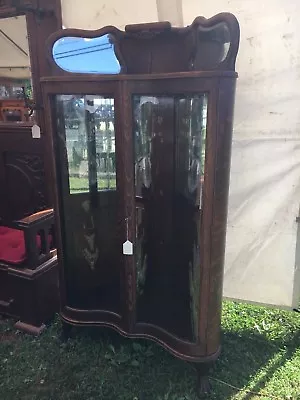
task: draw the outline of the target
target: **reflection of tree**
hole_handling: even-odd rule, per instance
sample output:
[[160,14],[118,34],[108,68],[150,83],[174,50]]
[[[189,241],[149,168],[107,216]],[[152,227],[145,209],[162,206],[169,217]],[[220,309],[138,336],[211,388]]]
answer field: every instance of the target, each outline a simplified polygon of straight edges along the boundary
[[91,211],[91,205],[89,201],[85,200],[82,204],[82,208],[84,211],[83,236],[85,241],[82,251],[84,257],[87,262],[92,270],[94,270],[96,264],[99,256],[99,250],[96,245],[96,234],[94,217]]
[[97,161],[99,174],[101,174],[101,177],[106,179],[106,184],[107,190],[115,186],[116,161],[115,158],[115,144],[114,121],[114,103],[112,99],[104,99],[104,101],[99,105],[95,114],[95,119],[97,127],[96,143],[97,151]]
[[158,103],[158,99],[154,97],[143,96],[135,98],[134,110],[135,126],[135,169],[136,191],[136,195],[141,196],[144,200],[144,205],[142,208],[136,207],[136,270],[137,278],[136,282],[138,295],[143,295],[145,286],[148,263],[148,250],[149,231],[148,227],[149,209],[149,196],[151,189],[152,176],[151,175],[151,158],[152,148],[153,126],[153,112],[154,108]]
[[106,98],[90,95],[81,96],[69,95],[63,95],[64,105],[66,136],[70,173],[71,176],[76,176],[80,179],[90,177],[90,173],[93,169],[93,182],[97,179],[98,185],[102,189],[115,189],[115,179],[116,171],[115,148],[114,117],[114,101],[110,98]]
[[85,125],[84,121],[85,119],[84,108],[84,104],[83,99],[75,96],[71,96],[71,98],[64,101],[64,107],[66,128],[70,130],[77,130],[77,137],[72,146],[72,157],[73,167],[78,168],[81,162],[84,158],[84,149],[86,149],[86,138]]
[[31,81],[30,79],[27,79],[23,80],[13,80],[7,83],[2,84],[0,87],[0,98],[11,98],[24,99],[23,88],[25,93],[26,97],[31,100],[33,99],[32,86]]
[[[190,122],[189,143],[189,162],[188,185],[188,190],[190,194],[194,192],[197,196],[196,192],[199,187],[201,178],[204,174],[205,150],[205,140],[206,128],[205,126],[206,106],[205,102],[206,100],[205,96],[198,96],[191,99],[190,107]],[[198,197],[200,194],[198,192]]]
[[135,160],[136,178],[136,182],[139,192],[144,187],[149,188],[151,184],[151,155],[153,123],[153,106],[158,103],[158,98],[143,96],[136,101],[138,101],[135,108],[136,135],[135,142]]
[[[202,185],[204,175],[205,153],[206,125],[206,114],[207,110],[206,101],[206,96],[202,95],[191,98],[189,146],[189,160],[188,189],[189,195],[198,203],[201,209]],[[195,340],[198,336],[199,305],[200,271],[199,242],[199,221],[195,222],[195,218],[191,218],[191,223],[188,229],[192,232],[190,246],[189,274],[190,296],[191,321],[193,336]]]
[[23,84],[25,89],[25,95],[26,95],[28,99],[33,99],[33,95],[32,86],[31,80],[27,79],[28,80],[25,80]]

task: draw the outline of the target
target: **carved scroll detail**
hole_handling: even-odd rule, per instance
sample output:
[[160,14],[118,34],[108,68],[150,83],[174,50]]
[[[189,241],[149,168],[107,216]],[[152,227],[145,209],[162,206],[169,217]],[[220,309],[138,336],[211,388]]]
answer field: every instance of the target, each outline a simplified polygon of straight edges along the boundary
[[38,211],[45,209],[47,207],[44,164],[41,156],[36,154],[32,154],[17,152],[7,152],[5,155],[6,178],[8,191],[8,196],[10,203],[10,208],[12,209],[13,217],[26,215]]

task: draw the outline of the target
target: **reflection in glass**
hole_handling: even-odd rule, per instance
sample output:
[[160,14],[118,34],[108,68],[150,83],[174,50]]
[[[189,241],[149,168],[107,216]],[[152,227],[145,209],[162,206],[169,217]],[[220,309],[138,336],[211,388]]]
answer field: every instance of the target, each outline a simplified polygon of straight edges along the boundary
[[62,104],[64,111],[65,137],[66,142],[69,173],[69,182],[70,192],[74,194],[84,192],[103,190],[114,190],[116,186],[115,140],[114,127],[114,99],[88,95],[83,96],[79,95],[62,95],[57,98]]
[[223,22],[209,28],[199,27],[198,32],[196,48],[195,54],[193,59],[191,67],[195,69],[209,69],[217,67],[220,63],[226,59],[230,46],[231,37],[230,36],[230,32],[227,24]]
[[62,221],[62,236],[65,267],[64,271],[67,288],[68,305],[81,309],[101,309],[120,313],[120,255],[118,251],[121,245],[117,232],[119,227],[118,210],[118,193],[116,186],[115,144],[114,119],[114,99],[93,95],[57,95],[56,100],[56,125],[55,129],[56,135],[57,178],[60,203],[60,213]]
[[180,192],[186,196],[193,204],[201,208],[202,196],[202,184],[204,180],[205,149],[206,127],[207,99],[205,95],[187,99],[182,98],[178,100],[176,105],[177,117],[177,122],[178,132],[176,136],[176,148],[175,146],[176,162],[175,168],[176,170],[176,193]]
[[155,104],[158,104],[158,100],[154,97],[141,96],[143,97],[134,96],[134,119],[136,128],[135,131],[135,169],[136,191],[136,196],[142,196],[142,188],[149,188],[151,183],[151,162],[150,158],[151,152],[151,143],[152,121],[153,108]]
[[136,238],[135,242],[136,252],[135,256],[136,264],[136,275],[137,293],[139,296],[143,294],[145,282],[147,265],[146,239],[146,224],[145,217],[146,215],[144,209],[141,207],[136,207]]
[[30,59],[26,19],[25,15],[0,19],[0,47],[1,51],[0,66],[0,122],[26,122],[34,120],[31,108],[33,100],[31,78]]
[[207,98],[206,94],[186,96],[158,96],[154,97],[134,96],[135,177],[136,197],[136,263],[137,285],[137,322],[152,323],[185,340],[196,341],[198,333],[199,307],[200,297],[199,289],[200,285],[199,230],[200,225],[202,190],[204,179]]
[[73,37],[64,37],[60,39],[54,44],[52,52],[53,58],[59,67],[66,71],[76,73],[87,73],[110,74],[116,74],[120,73],[120,65],[115,53],[114,46],[114,40],[112,35],[107,34],[100,37],[88,39],[89,38]]

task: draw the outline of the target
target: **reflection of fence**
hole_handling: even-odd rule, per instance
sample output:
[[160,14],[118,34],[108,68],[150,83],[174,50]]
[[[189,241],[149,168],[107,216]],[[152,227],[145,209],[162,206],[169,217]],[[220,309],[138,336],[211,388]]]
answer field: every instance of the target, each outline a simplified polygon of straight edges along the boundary
[[[113,99],[105,99],[95,97],[92,102],[95,112],[87,111],[84,106],[86,99],[72,99],[73,105],[68,104],[65,120],[66,136],[66,140],[69,168],[69,175],[74,178],[90,179],[91,164],[93,164],[92,169],[96,172],[98,188],[105,189],[115,188],[116,182],[115,136],[114,129],[114,103]],[[91,145],[94,150],[90,154]]]
[[108,172],[113,173],[115,173],[116,169],[115,158],[115,153],[102,152],[100,153],[97,152],[97,168],[100,174],[102,170],[104,174]]

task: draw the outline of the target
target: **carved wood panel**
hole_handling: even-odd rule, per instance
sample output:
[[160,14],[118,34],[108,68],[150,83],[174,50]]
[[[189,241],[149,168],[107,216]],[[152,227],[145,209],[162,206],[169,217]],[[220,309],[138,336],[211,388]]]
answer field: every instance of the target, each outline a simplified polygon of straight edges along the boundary
[[7,151],[4,155],[5,176],[7,195],[9,213],[13,219],[22,217],[24,216],[43,209],[47,207],[46,195],[44,163],[42,157],[37,154],[22,153],[22,152]]

